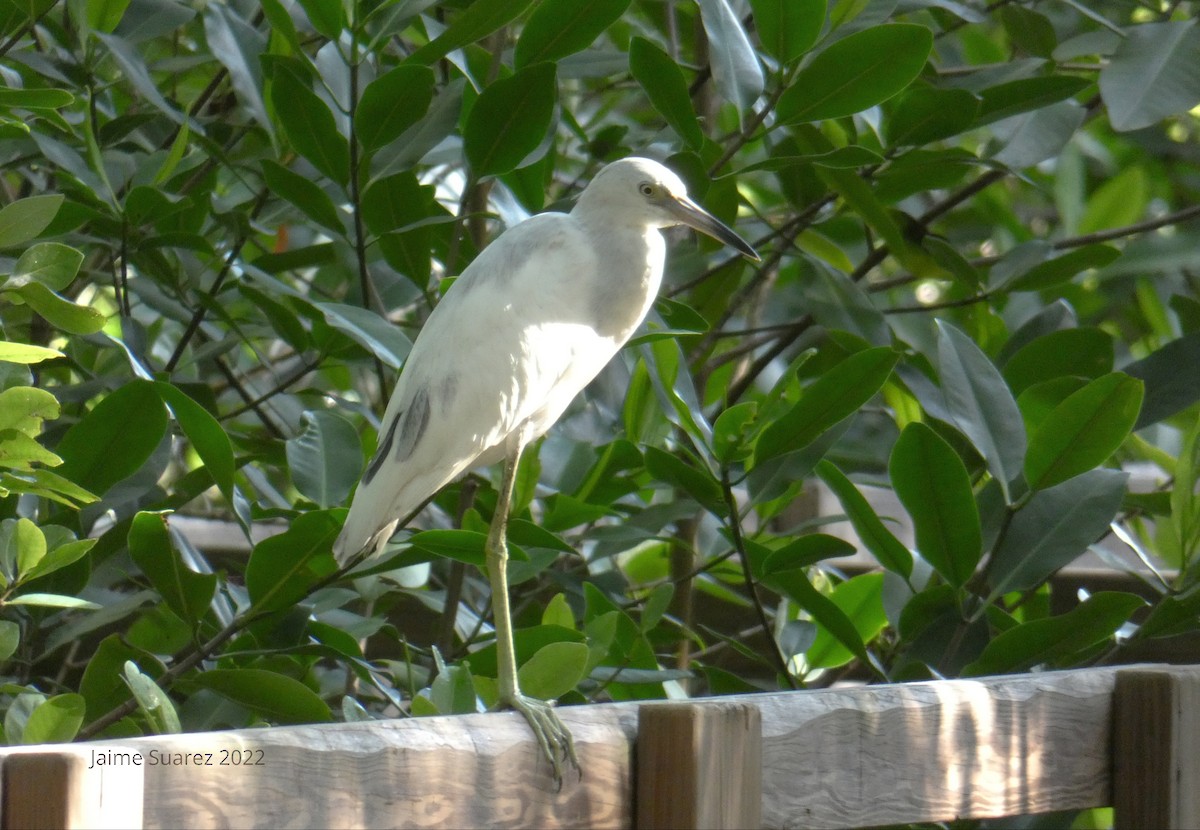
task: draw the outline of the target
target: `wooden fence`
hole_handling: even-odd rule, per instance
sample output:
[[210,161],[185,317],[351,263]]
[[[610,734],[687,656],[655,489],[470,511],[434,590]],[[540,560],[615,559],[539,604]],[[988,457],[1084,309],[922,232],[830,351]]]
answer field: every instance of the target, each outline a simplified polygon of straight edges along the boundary
[[521,716],[510,713],[243,730],[0,750],[3,828],[178,827],[272,828],[277,827],[735,827],[842,828],[1027,814],[1113,805],[1118,828],[1200,828],[1200,667],[1139,666],[830,690],[740,696],[681,703],[610,704],[564,708],[560,713],[575,735],[585,774],[556,788]]

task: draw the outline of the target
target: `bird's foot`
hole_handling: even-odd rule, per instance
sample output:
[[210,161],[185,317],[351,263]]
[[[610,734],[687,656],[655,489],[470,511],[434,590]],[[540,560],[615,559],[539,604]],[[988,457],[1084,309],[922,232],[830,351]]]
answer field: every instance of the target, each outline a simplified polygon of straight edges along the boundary
[[504,703],[522,714],[533,731],[542,752],[551,763],[555,780],[560,790],[562,785],[562,776],[564,764],[568,761],[581,777],[582,771],[575,749],[572,735],[554,710],[552,702],[529,697],[517,692]]

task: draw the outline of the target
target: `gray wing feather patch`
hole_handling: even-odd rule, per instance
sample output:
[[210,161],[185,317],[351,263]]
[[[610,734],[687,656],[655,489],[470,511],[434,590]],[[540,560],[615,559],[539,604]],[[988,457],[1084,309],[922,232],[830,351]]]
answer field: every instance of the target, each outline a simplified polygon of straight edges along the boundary
[[377,473],[381,466],[383,461],[389,453],[394,439],[396,430],[403,413],[399,413],[393,420],[387,430],[384,438],[380,443],[375,454],[369,463],[363,477],[363,484],[367,486]]
[[427,389],[423,387],[414,394],[411,405],[404,414],[404,423],[400,438],[395,449],[395,461],[405,461],[411,456],[429,424],[430,407]]

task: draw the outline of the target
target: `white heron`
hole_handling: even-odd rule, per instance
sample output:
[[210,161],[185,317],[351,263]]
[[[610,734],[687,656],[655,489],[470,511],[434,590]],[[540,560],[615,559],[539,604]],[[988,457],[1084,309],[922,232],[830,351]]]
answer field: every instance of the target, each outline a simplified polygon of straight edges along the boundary
[[333,552],[342,565],[365,553],[377,554],[396,530],[444,486],[470,468],[503,461],[501,485],[485,548],[498,654],[498,702],[524,714],[559,781],[564,760],[578,767],[571,735],[547,702],[524,696],[519,688],[507,587],[506,527],[515,474],[523,448],[550,429],[578,393],[599,373],[642,323],[655,300],[663,275],[666,245],[660,229],[682,224],[701,231],[757,260],[753,247],[689,198],[681,178],[656,161],[633,157],[609,164],[587,185],[570,214],[549,212],[531,217],[504,232],[469,265],[433,311],[415,341],[381,423],[377,452],[368,464]]

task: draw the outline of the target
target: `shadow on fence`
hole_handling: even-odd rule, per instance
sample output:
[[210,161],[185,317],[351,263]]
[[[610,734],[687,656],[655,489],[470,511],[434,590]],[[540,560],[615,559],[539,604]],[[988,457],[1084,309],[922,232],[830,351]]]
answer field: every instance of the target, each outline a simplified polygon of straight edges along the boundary
[[842,828],[1028,814],[1113,805],[1118,828],[1200,828],[1200,667],[1140,666],[670,702],[566,707],[561,714],[575,734],[585,775],[556,789],[521,716],[510,713],[243,730],[0,750],[4,828],[187,827],[586,827],[689,828],[774,827]]

